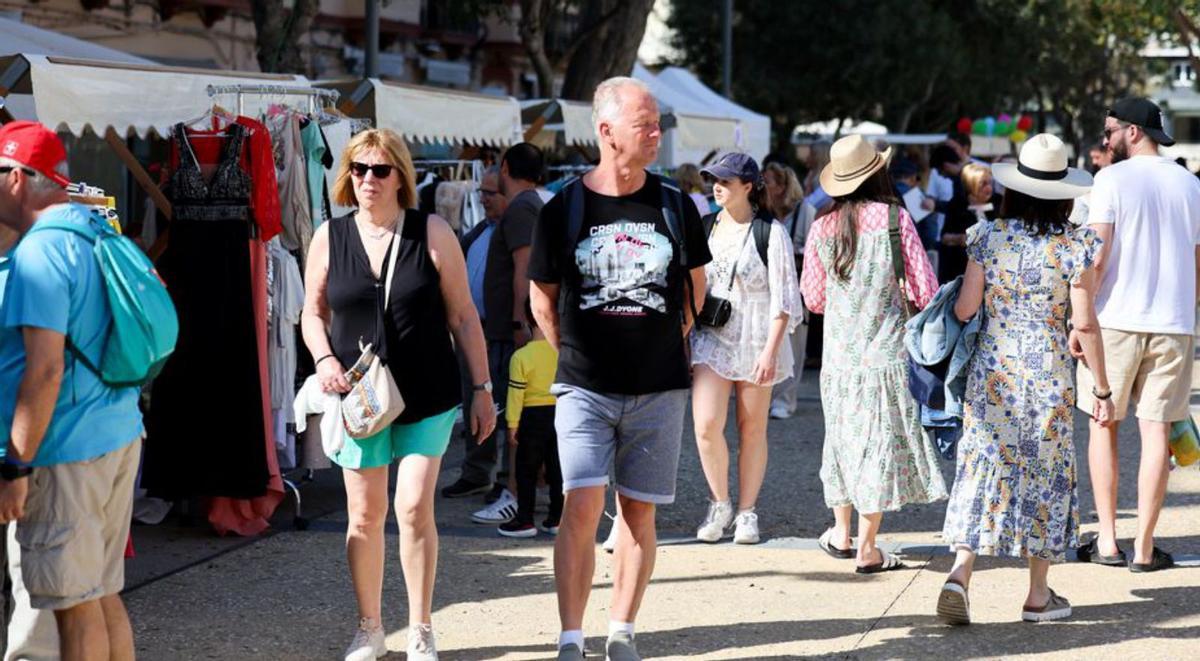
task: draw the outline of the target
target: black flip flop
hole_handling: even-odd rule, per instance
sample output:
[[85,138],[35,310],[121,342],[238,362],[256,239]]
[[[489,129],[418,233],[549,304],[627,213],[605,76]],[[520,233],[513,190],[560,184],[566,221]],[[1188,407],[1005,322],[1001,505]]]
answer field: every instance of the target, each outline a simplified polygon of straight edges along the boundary
[[881,562],[870,565],[856,567],[856,573],[861,574],[874,574],[906,568],[906,565],[902,562],[898,556],[889,553],[883,549],[879,549],[882,558]]
[[1098,542],[1098,538],[1094,538],[1077,548],[1077,557],[1080,562],[1087,562],[1107,566],[1128,566],[1128,561],[1125,552],[1118,548],[1118,552],[1113,555],[1103,555],[1097,552]]
[[1138,563],[1130,562],[1128,566],[1130,571],[1134,573],[1147,573],[1169,568],[1174,566],[1174,561],[1172,555],[1163,551],[1157,547],[1153,547],[1151,562],[1147,563]]
[[856,556],[853,548],[845,549],[838,548],[832,545],[831,539],[832,528],[825,531],[818,539],[819,547],[830,556],[836,559],[852,559]]

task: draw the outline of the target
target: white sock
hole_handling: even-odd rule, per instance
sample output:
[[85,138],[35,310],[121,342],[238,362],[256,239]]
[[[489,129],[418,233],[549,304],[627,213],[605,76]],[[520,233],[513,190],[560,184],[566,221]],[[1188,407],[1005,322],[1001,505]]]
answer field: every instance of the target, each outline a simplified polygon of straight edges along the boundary
[[559,649],[561,649],[568,645],[573,644],[577,645],[581,651],[584,647],[584,636],[582,630],[567,630],[560,633],[558,645]]
[[610,620],[609,627],[609,637],[616,633],[622,632],[627,633],[632,637],[634,634],[634,622],[619,622]]

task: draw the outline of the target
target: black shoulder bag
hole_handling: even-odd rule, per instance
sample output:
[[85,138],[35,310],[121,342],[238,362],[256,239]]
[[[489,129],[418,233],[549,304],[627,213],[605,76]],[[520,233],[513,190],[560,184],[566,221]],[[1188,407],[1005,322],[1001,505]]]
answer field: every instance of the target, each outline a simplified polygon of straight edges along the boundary
[[[704,326],[716,328],[723,327],[730,319],[732,312],[732,304],[728,299],[716,296],[710,292],[706,294],[703,307],[696,316],[697,323]],[[757,219],[751,221],[752,225],[747,231],[731,269],[729,280],[728,290],[732,289],[740,260],[741,254],[754,231],[753,223],[758,222]],[[718,223],[713,223],[713,229]]]

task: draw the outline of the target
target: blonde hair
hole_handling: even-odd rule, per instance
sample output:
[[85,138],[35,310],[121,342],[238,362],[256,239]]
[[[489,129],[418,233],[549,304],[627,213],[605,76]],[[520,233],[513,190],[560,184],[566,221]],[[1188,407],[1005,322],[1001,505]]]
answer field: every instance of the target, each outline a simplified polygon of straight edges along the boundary
[[353,187],[350,165],[357,155],[369,149],[377,149],[386,154],[389,164],[396,168],[400,179],[400,188],[398,192],[398,200],[401,208],[408,209],[417,207],[416,176],[410,152],[404,140],[395,132],[389,129],[372,129],[361,132],[354,136],[343,152],[332,192],[332,199],[335,204],[346,207],[358,206]]
[[804,197],[804,191],[793,169],[783,164],[773,161],[764,168],[764,178],[769,172],[784,183],[784,197],[780,204],[781,208],[785,207],[790,212]]
[[986,166],[971,161],[962,167],[960,177],[964,187],[964,191],[968,197],[973,197],[981,190],[984,180],[991,175],[991,170]]
[[703,189],[704,185],[699,168],[693,163],[684,163],[676,169],[674,178],[678,183],[684,193],[703,193]]

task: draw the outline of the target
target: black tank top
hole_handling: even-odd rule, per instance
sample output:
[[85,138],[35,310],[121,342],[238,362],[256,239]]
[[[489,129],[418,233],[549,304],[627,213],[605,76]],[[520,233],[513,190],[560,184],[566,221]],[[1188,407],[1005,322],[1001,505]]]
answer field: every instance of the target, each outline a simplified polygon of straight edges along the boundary
[[[359,343],[375,342],[380,356],[388,365],[407,406],[396,422],[405,425],[445,411],[461,402],[458,366],[447,325],[446,310],[440,287],[440,276],[428,252],[427,231],[428,213],[409,209],[403,222],[387,314],[381,315],[384,288],[382,278],[375,278],[352,214],[331,220],[329,231],[329,262],[327,278],[327,300],[331,310],[331,345],[334,353],[343,366],[353,365],[360,354]],[[386,256],[383,263],[384,273],[388,260]]]

